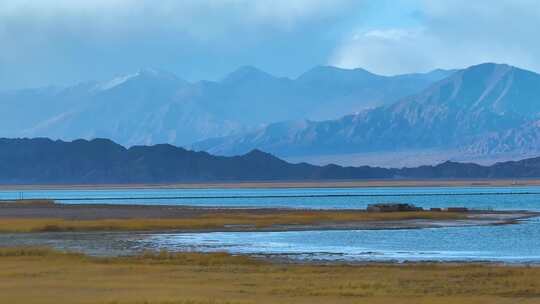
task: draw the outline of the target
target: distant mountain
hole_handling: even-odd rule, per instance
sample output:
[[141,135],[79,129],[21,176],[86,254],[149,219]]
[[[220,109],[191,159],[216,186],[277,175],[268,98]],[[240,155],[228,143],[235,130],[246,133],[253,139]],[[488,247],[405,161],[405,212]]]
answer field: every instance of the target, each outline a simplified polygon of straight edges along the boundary
[[64,139],[110,137],[126,144],[143,144],[173,142],[184,143],[211,135],[212,136],[228,135],[235,130],[241,130],[240,124],[217,117],[189,98],[193,85],[170,73],[149,69],[129,75],[121,76],[105,82],[95,82],[62,89],[36,90],[27,90],[0,94],[0,109],[8,120],[0,121],[1,130],[0,134],[4,136],[44,136]]
[[420,93],[406,97],[396,103],[364,111],[338,119],[318,122],[308,121],[275,123],[249,133],[204,141],[194,145],[195,149],[223,155],[238,154],[257,148],[282,156],[314,155],[408,151],[420,151],[428,149],[449,150],[459,150],[463,154],[475,155],[507,152],[530,153],[540,153],[539,121],[540,117],[540,75],[535,73],[507,65],[486,63],[459,70],[448,77],[431,85]]
[[540,157],[514,162],[499,163],[492,166],[447,162],[434,166],[424,166],[416,168],[388,169],[373,167],[343,167],[335,165],[317,166],[304,163],[291,164],[264,152],[254,150],[244,155],[231,157],[214,156],[204,152],[195,152],[165,144],[150,146],[137,146],[127,149],[109,140],[97,139],[91,141],[79,140],[68,142],[40,138],[36,139],[0,139],[0,184],[66,184],[157,183],[230,181],[267,181],[379,179],[434,178],[540,178]]
[[434,83],[452,74],[455,70],[436,70],[426,73],[408,74],[393,76],[380,76],[359,68],[350,70],[327,66],[318,66],[296,78],[297,85],[305,91],[308,101],[318,101],[315,103],[309,102],[305,110],[308,115],[302,115],[295,119],[302,119],[321,120],[338,117],[378,106],[390,104],[403,97],[414,94]]
[[38,136],[65,139],[107,137],[126,145],[162,143],[185,145],[208,138],[237,134],[277,121],[304,119],[330,119],[367,108],[389,103],[423,89],[453,72],[438,70],[424,74],[412,74],[389,77],[376,75],[360,69],[347,70],[330,67],[317,67],[294,79],[276,77],[252,67],[242,67],[217,82],[204,81],[190,83],[164,71],[148,69],[102,82],[91,82],[65,88],[56,87],[0,92],[0,111],[3,115],[0,125],[0,136],[11,137],[34,137]]

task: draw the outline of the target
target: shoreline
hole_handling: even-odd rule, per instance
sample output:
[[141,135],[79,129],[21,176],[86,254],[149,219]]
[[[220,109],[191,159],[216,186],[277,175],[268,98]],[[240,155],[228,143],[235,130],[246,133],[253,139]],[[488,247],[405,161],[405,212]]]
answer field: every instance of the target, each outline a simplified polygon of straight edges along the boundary
[[319,210],[278,208],[234,208],[167,205],[70,204],[57,204],[51,201],[25,201],[27,202],[0,203],[0,232],[77,232],[90,231],[177,232],[270,232],[293,231],[408,229],[498,225],[514,224],[526,219],[540,216],[540,212],[518,210],[512,211],[498,211],[478,210],[459,212],[437,211],[369,212],[362,210],[346,209],[342,210],[324,209]]
[[[370,212],[364,210],[316,210],[273,208],[260,208],[238,209],[166,205],[56,204],[51,201],[26,201],[0,204],[0,242],[5,246],[13,247],[26,246],[40,246],[54,244],[54,248],[70,252],[74,247],[88,255],[110,257],[137,255],[157,248],[141,246],[132,240],[151,238],[154,235],[196,234],[201,233],[249,233],[319,231],[403,230],[520,224],[529,218],[540,217],[540,212],[524,211],[481,211],[477,210],[460,212],[434,211]],[[360,259],[356,261],[338,257],[334,261],[324,259],[318,260],[309,257],[310,252],[304,252],[305,259],[292,256],[268,253],[246,253],[242,255],[280,264],[331,265],[355,265],[419,263],[452,264],[527,265],[540,265],[525,261],[513,263],[485,260],[429,260],[418,262],[399,259],[394,260]],[[193,248],[197,252],[203,254],[204,250]]]

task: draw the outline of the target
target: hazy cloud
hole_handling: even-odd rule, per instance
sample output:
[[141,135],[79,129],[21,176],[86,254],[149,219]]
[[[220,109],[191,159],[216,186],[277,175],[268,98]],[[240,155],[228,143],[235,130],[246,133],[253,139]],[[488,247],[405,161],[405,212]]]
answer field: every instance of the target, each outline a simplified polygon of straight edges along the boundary
[[392,74],[442,68],[451,68],[462,67],[484,62],[499,62],[512,64],[540,72],[540,40],[535,38],[540,27],[540,3],[535,0],[506,0],[492,1],[488,0],[468,1],[461,0],[441,1],[419,1],[416,26],[399,28],[359,28],[354,31],[337,46],[330,58],[330,64],[346,67],[363,67],[379,73]]
[[129,73],[141,68],[152,67],[168,70],[188,79],[215,79],[241,65],[254,65],[275,74],[292,76],[319,64],[330,64],[349,68],[362,67],[375,72],[387,74],[422,71],[437,68],[456,68],[487,61],[504,62],[540,71],[540,40],[536,39],[540,21],[540,3],[536,0],[382,0],[374,1],[352,0],[93,0],[1,0],[0,5],[0,89],[70,83],[93,79],[104,79],[119,73]]
[[[174,71],[191,78],[200,78],[218,74],[243,64],[258,64],[275,66],[266,53],[273,52],[277,56],[299,50],[309,50],[309,44],[316,44],[325,36],[316,31],[329,24],[336,24],[351,6],[357,6],[359,2],[350,0],[266,0],[262,1],[240,0],[159,0],[53,0],[28,1],[18,0],[0,0],[0,87],[5,87],[7,83],[17,86],[75,81],[81,79],[106,77],[113,73],[127,72],[142,67],[153,66]],[[321,48],[321,52],[313,51],[321,62],[327,56],[328,49]],[[294,60],[281,58],[288,67],[287,59],[294,68]],[[278,46],[283,52],[275,51]],[[309,54],[306,58],[314,59]]]

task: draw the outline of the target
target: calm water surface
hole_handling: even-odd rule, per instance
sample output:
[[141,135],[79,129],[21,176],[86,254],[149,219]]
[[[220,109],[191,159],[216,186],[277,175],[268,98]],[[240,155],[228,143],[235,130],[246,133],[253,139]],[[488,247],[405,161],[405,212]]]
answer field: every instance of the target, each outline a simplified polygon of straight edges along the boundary
[[367,204],[379,202],[400,202],[411,203],[425,207],[463,206],[482,209],[491,208],[499,210],[519,209],[534,210],[540,211],[540,187],[383,187],[377,188],[305,188],[283,189],[116,189],[82,190],[0,190],[0,199],[33,198],[49,198],[66,203],[78,203],[157,204],[234,207],[278,207],[328,209],[348,209],[365,208]]

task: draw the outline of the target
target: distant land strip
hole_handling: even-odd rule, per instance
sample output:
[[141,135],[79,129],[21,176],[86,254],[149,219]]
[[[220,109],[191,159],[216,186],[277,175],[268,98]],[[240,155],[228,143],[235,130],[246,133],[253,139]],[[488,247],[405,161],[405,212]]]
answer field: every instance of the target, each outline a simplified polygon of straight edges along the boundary
[[472,188],[507,187],[533,187],[540,186],[540,179],[494,179],[408,179],[404,180],[394,179],[381,179],[375,180],[365,179],[353,180],[289,181],[261,181],[251,182],[247,181],[229,182],[184,183],[128,184],[13,184],[0,184],[0,191],[15,192],[19,192],[42,190],[107,190],[116,189],[135,190],[140,189],[175,190],[180,191],[194,189],[277,189],[289,189],[312,188],[318,189],[333,188],[343,189],[348,188],[412,188],[419,187],[432,188],[443,187],[447,188],[464,187]]
[[[393,197],[398,196],[403,197],[428,196],[474,196],[497,195],[540,195],[540,192],[474,192],[470,193],[406,193],[384,194],[369,193],[363,194],[320,194],[298,195],[245,195],[217,196],[153,196],[131,197],[53,197],[39,198],[42,199],[49,199],[57,201],[96,201],[119,200],[163,200],[186,199],[192,200],[199,199],[254,199],[277,198],[314,198],[347,197]],[[12,199],[0,199],[0,201],[12,201]]]

